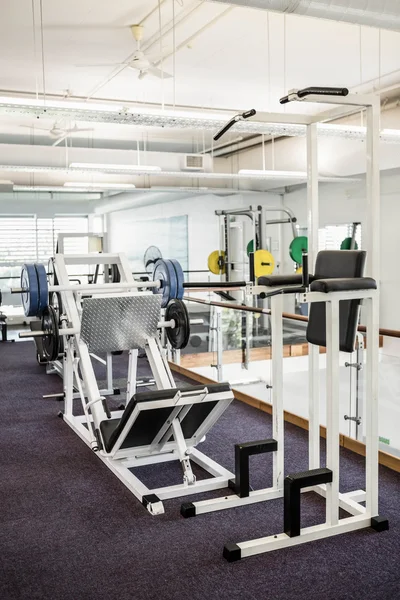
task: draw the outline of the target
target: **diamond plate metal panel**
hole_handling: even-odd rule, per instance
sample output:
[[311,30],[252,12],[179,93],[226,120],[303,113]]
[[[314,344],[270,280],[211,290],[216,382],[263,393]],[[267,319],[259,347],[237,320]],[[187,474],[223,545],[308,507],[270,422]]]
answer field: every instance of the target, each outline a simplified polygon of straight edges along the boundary
[[141,348],[145,346],[146,338],[157,336],[157,325],[160,319],[161,296],[144,294],[135,296],[103,297],[84,298],[83,305],[81,327],[81,338],[87,344],[90,351],[95,353],[100,352],[108,352]]

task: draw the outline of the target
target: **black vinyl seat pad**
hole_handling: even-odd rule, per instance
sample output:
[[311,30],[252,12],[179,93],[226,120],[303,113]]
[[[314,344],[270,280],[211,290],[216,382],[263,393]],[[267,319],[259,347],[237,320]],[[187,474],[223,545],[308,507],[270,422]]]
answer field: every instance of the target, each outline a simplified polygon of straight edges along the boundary
[[[100,423],[100,430],[106,452],[111,453],[118,440],[123,436],[123,441],[119,449],[137,448],[150,446],[168,420],[169,421],[176,417],[181,420],[181,426],[184,437],[188,446],[193,446],[199,441],[197,433],[207,419],[211,417],[206,433],[214,424],[212,417],[213,412],[218,413],[218,417],[226,410],[233,398],[233,394],[228,383],[194,386],[182,389],[175,388],[135,394],[128,403],[121,418],[105,420]],[[168,441],[173,438],[170,434]],[[181,391],[181,396],[176,394]],[[224,403],[222,409],[220,403]],[[185,410],[189,405],[189,411]]]

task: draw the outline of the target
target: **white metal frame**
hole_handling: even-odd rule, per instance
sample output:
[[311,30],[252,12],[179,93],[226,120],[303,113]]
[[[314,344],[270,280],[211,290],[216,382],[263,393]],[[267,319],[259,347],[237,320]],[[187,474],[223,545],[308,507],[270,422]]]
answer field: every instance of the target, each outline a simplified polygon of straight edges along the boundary
[[[367,274],[375,279],[378,285],[378,290],[325,293],[305,292],[300,301],[307,303],[322,302],[326,304],[327,373],[327,450],[326,467],[333,472],[332,483],[314,486],[301,491],[313,491],[326,498],[326,523],[302,529],[299,536],[290,537],[285,533],[234,544],[236,555],[234,560],[371,526],[371,519],[378,516],[378,403],[379,261],[379,164],[378,158],[380,108],[379,97],[350,95],[345,97],[308,95],[303,101],[344,105],[311,117],[307,123],[307,203],[309,270],[313,274],[318,250],[318,227],[319,223],[318,200],[317,122],[365,109],[367,114],[367,242]],[[368,342],[365,395],[366,447],[366,489],[342,494],[339,489],[339,302],[351,299],[361,301],[366,322]],[[246,499],[236,495],[193,503],[195,508],[195,514],[199,514],[276,498],[283,497],[284,438],[282,323],[282,295],[271,297],[272,350],[273,386],[272,390],[273,416],[273,438],[278,442],[273,465],[273,484],[271,488],[251,492]],[[309,470],[320,469],[319,361],[319,347],[309,344]],[[260,286],[247,285],[247,289],[254,295],[266,290]],[[352,516],[339,520],[339,508],[347,512]],[[300,100],[295,91],[290,94],[290,100]],[[265,122],[271,117],[265,114]]]
[[[59,333],[66,336],[63,371],[65,405],[63,419],[145,506],[151,514],[160,514],[164,512],[163,500],[226,487],[234,475],[195,448],[233,400],[233,394],[230,390],[209,394],[207,388],[201,390],[178,392],[171,399],[138,403],[111,452],[107,452],[101,434],[100,423],[108,419],[101,392],[98,388],[88,347],[80,335],[82,310],[81,295],[89,286],[91,294],[115,297],[122,295],[152,295],[145,291],[140,291],[141,287],[157,287],[158,282],[139,282],[134,280],[125,254],[93,254],[81,256],[56,254],[54,263],[59,285],[49,287],[49,291],[60,291],[66,319]],[[154,409],[171,406],[171,415],[150,445],[123,449],[121,446],[131,427],[141,411]],[[153,489],[147,488],[131,470],[135,467],[163,462],[177,460],[181,463],[183,474],[182,484]],[[74,285],[69,282],[67,266],[71,264],[117,264],[121,275],[121,283]],[[145,350],[158,389],[168,389],[176,387],[167,359],[158,338],[148,337]],[[180,425],[193,405],[210,401],[217,403],[190,439],[185,439]],[[128,391],[135,393],[137,351],[130,349],[128,380]],[[191,462],[198,464],[212,476],[206,479],[196,480],[191,467]],[[74,415],[74,388],[78,390],[84,411],[83,415]],[[114,411],[111,418],[120,418],[124,411]],[[162,322],[158,324],[167,326],[171,323]]]

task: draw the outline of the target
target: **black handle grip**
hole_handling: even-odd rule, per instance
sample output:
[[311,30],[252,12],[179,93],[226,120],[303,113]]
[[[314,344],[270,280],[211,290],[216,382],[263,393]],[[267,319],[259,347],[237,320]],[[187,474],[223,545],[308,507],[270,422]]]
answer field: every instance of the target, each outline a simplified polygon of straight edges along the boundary
[[[344,97],[349,94],[349,90],[346,88],[321,87],[320,87],[309,87],[297,91],[297,96],[302,99],[308,95],[322,95],[339,96]],[[289,103],[289,95],[280,98],[280,104],[284,104]]]
[[241,114],[236,115],[221,128],[213,137],[213,141],[218,141],[234,124],[240,120],[249,118],[250,117],[255,115],[257,110],[253,109],[249,109],[251,110],[246,111]]
[[308,288],[309,284],[309,268],[308,257],[308,253],[303,251],[302,256],[302,285],[303,287]]
[[297,94],[300,99],[308,95],[324,95],[339,96],[343,97],[349,95],[349,90],[346,88],[321,87],[320,87],[309,87],[298,91]]
[[213,141],[218,141],[238,120],[236,117],[234,117],[216,133],[213,137]]
[[251,109],[248,111],[244,111],[246,112],[242,113],[242,118],[245,119],[246,119],[255,115],[256,115],[256,111],[255,109]]

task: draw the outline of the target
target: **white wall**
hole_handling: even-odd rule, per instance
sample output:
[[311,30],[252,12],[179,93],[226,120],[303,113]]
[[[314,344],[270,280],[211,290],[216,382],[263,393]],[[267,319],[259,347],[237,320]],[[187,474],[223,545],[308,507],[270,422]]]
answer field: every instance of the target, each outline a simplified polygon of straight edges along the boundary
[[[215,210],[233,209],[261,204],[273,206],[280,206],[282,201],[280,194],[260,193],[258,194],[247,194],[222,197],[213,195],[195,196],[189,196],[184,199],[110,213],[107,217],[107,226],[111,251],[121,251],[128,252],[136,242],[129,235],[129,223],[134,221],[149,220],[157,218],[184,215],[188,215],[188,234],[189,266],[191,270],[207,269],[207,259],[210,253],[219,248],[218,219],[215,214]],[[275,226],[270,226],[267,231],[267,235],[272,237],[275,255],[279,257],[279,228]],[[157,244],[157,239],[148,239],[148,245]],[[249,239],[251,239],[251,234],[249,230]],[[272,211],[271,218],[275,215]]]
[[[380,272],[381,294],[380,325],[386,328],[400,329],[400,312],[398,308],[398,299],[400,295],[400,278],[397,255],[398,249],[400,214],[400,175],[385,173],[381,173],[381,222],[380,226],[381,248],[381,268]],[[366,217],[365,188],[363,184],[342,185],[336,184],[325,184],[320,186],[319,197],[319,227],[328,225],[350,223],[354,221],[361,222],[363,230],[363,246],[366,246]],[[284,203],[295,212],[300,226],[307,227],[306,206],[306,189],[300,189],[284,195]],[[285,230],[283,246],[288,247],[290,240],[289,232]],[[292,264],[286,252],[284,268],[288,270]]]

